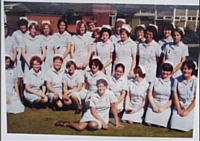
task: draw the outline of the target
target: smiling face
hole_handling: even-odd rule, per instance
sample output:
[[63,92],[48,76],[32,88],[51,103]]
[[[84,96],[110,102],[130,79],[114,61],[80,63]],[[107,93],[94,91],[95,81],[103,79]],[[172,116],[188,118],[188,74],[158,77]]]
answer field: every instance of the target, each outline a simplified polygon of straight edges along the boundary
[[92,22],[88,24],[89,31],[94,31],[95,29],[95,24]]
[[33,27],[30,29],[30,35],[32,36],[36,36],[37,34],[37,30],[36,32],[35,26],[31,26]]
[[164,29],[163,34],[165,38],[167,38],[171,36],[171,30],[167,29]]
[[74,74],[75,70],[75,66],[73,64],[71,65],[67,68],[70,75]]
[[105,92],[107,87],[104,85],[106,84],[100,83],[97,85],[97,89],[100,96],[102,96]]
[[108,41],[109,37],[109,33],[107,32],[103,32],[102,37],[102,41],[104,42]]
[[93,63],[91,69],[92,72],[95,73],[99,70],[99,67],[94,64],[96,63]]
[[33,61],[33,66],[32,67],[35,72],[39,72],[41,66],[40,62],[39,62],[36,60]]
[[147,44],[148,43],[152,41],[153,39],[153,33],[149,31],[146,31],[145,36]]
[[176,31],[175,31],[173,35],[173,39],[175,44],[177,44],[181,41],[181,37],[182,38],[180,33]]
[[62,61],[59,59],[55,59],[53,63],[53,65],[55,69],[55,70],[59,71],[60,70],[62,65]]
[[170,77],[171,73],[170,71],[163,70],[162,69],[161,74],[162,79],[166,79]]
[[6,69],[10,67],[11,61],[9,58],[5,60],[5,65]]
[[125,31],[124,31],[120,33],[120,37],[122,42],[126,41],[128,38],[128,36]]
[[122,67],[117,67],[115,70],[115,78],[118,79],[124,74],[124,71]]
[[63,33],[64,32],[66,28],[66,24],[63,22],[61,22],[59,26],[59,32]]
[[84,24],[81,24],[80,29],[80,35],[82,35],[86,32],[86,28]]
[[22,33],[26,33],[27,29],[27,26],[25,25],[21,25],[19,28]]
[[193,72],[192,68],[188,68],[188,66],[186,65],[184,65],[182,71],[183,76],[186,78],[192,76],[192,70]]
[[139,30],[136,32],[136,36],[137,40],[143,40],[144,36],[144,31],[143,30]]
[[45,25],[44,29],[43,30],[45,36],[48,36],[50,33],[50,29],[48,25]]

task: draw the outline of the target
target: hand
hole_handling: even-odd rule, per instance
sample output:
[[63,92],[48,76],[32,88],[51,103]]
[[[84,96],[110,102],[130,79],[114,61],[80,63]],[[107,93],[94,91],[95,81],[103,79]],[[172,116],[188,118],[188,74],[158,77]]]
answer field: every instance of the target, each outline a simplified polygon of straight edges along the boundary
[[189,113],[188,109],[187,111],[186,109],[184,112],[183,110],[182,117],[183,117],[187,116]]
[[103,67],[101,71],[105,74],[106,74],[106,71],[104,67]]
[[133,71],[130,71],[128,75],[128,77],[134,77],[134,75]]
[[77,64],[77,69],[82,69],[82,65]]
[[183,114],[184,111],[182,109],[177,111],[178,115],[180,115],[182,118]]
[[133,111],[131,109],[127,109],[126,112],[128,114],[129,114]]
[[88,63],[86,61],[83,65],[82,63],[82,69],[85,69],[87,67]]
[[138,112],[136,111],[138,110],[134,110],[132,109],[130,113],[131,114]]
[[121,124],[117,122],[116,124],[116,128],[124,127],[124,125],[121,125]]
[[6,104],[11,104],[10,98],[7,97],[6,100]]
[[153,107],[152,110],[153,108],[153,112],[158,113],[158,107]]
[[108,129],[108,125],[104,122],[102,122],[102,128],[106,130]]
[[164,108],[163,107],[159,107],[158,109],[158,113],[160,113],[164,111]]

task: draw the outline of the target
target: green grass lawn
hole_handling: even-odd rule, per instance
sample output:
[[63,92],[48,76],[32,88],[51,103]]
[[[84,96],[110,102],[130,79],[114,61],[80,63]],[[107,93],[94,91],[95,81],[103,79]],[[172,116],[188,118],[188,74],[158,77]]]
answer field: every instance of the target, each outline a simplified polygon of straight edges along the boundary
[[7,117],[8,133],[18,133],[39,134],[47,134],[68,135],[78,135],[107,136],[111,136],[132,137],[170,137],[191,138],[192,136],[192,131],[188,132],[184,132],[172,130],[165,128],[150,126],[150,127],[143,124],[132,124],[124,123],[122,124],[126,127],[117,129],[112,123],[114,123],[114,118],[111,118],[110,121],[108,130],[104,130],[90,131],[86,130],[82,131],[76,131],[70,128],[66,127],[58,127],[54,126],[54,123],[58,120],[64,120],[75,121],[80,119],[81,115],[75,115],[73,110],[65,111],[53,111],[49,108],[37,110],[38,111],[33,111],[29,108],[26,107],[24,113],[18,114],[7,114]]

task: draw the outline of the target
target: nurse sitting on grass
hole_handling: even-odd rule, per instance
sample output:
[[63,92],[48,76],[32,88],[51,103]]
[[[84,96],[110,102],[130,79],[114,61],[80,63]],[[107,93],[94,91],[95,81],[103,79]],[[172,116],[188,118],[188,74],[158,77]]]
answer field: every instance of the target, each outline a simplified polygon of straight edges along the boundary
[[104,129],[108,129],[109,115],[110,106],[115,118],[116,128],[124,126],[119,123],[118,118],[116,104],[114,103],[118,100],[115,97],[113,92],[107,89],[108,83],[106,78],[102,77],[103,78],[98,78],[96,83],[97,87],[97,89],[92,96],[90,103],[90,109],[87,110],[84,114],[80,121],[81,122],[75,122],[71,123],[68,121],[60,121],[60,120],[55,123],[55,127],[56,126],[70,127],[76,130],[81,131],[87,128],[87,129],[91,130]]

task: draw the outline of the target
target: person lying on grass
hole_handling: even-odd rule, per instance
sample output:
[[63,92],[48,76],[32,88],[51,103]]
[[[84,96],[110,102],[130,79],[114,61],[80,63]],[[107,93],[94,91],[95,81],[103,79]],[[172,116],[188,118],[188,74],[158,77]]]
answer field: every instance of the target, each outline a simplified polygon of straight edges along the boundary
[[103,129],[108,130],[109,114],[110,106],[114,115],[116,126],[116,128],[121,127],[123,127],[124,126],[120,124],[118,119],[117,110],[115,103],[117,100],[113,92],[107,89],[108,83],[107,79],[103,78],[99,78],[96,83],[97,85],[97,89],[92,96],[90,103],[90,109],[87,110],[84,114],[79,122],[75,122],[71,123],[68,121],[64,121],[60,120],[55,123],[55,127],[56,126],[70,127],[76,130],[81,131],[87,128],[87,129],[92,130]]

